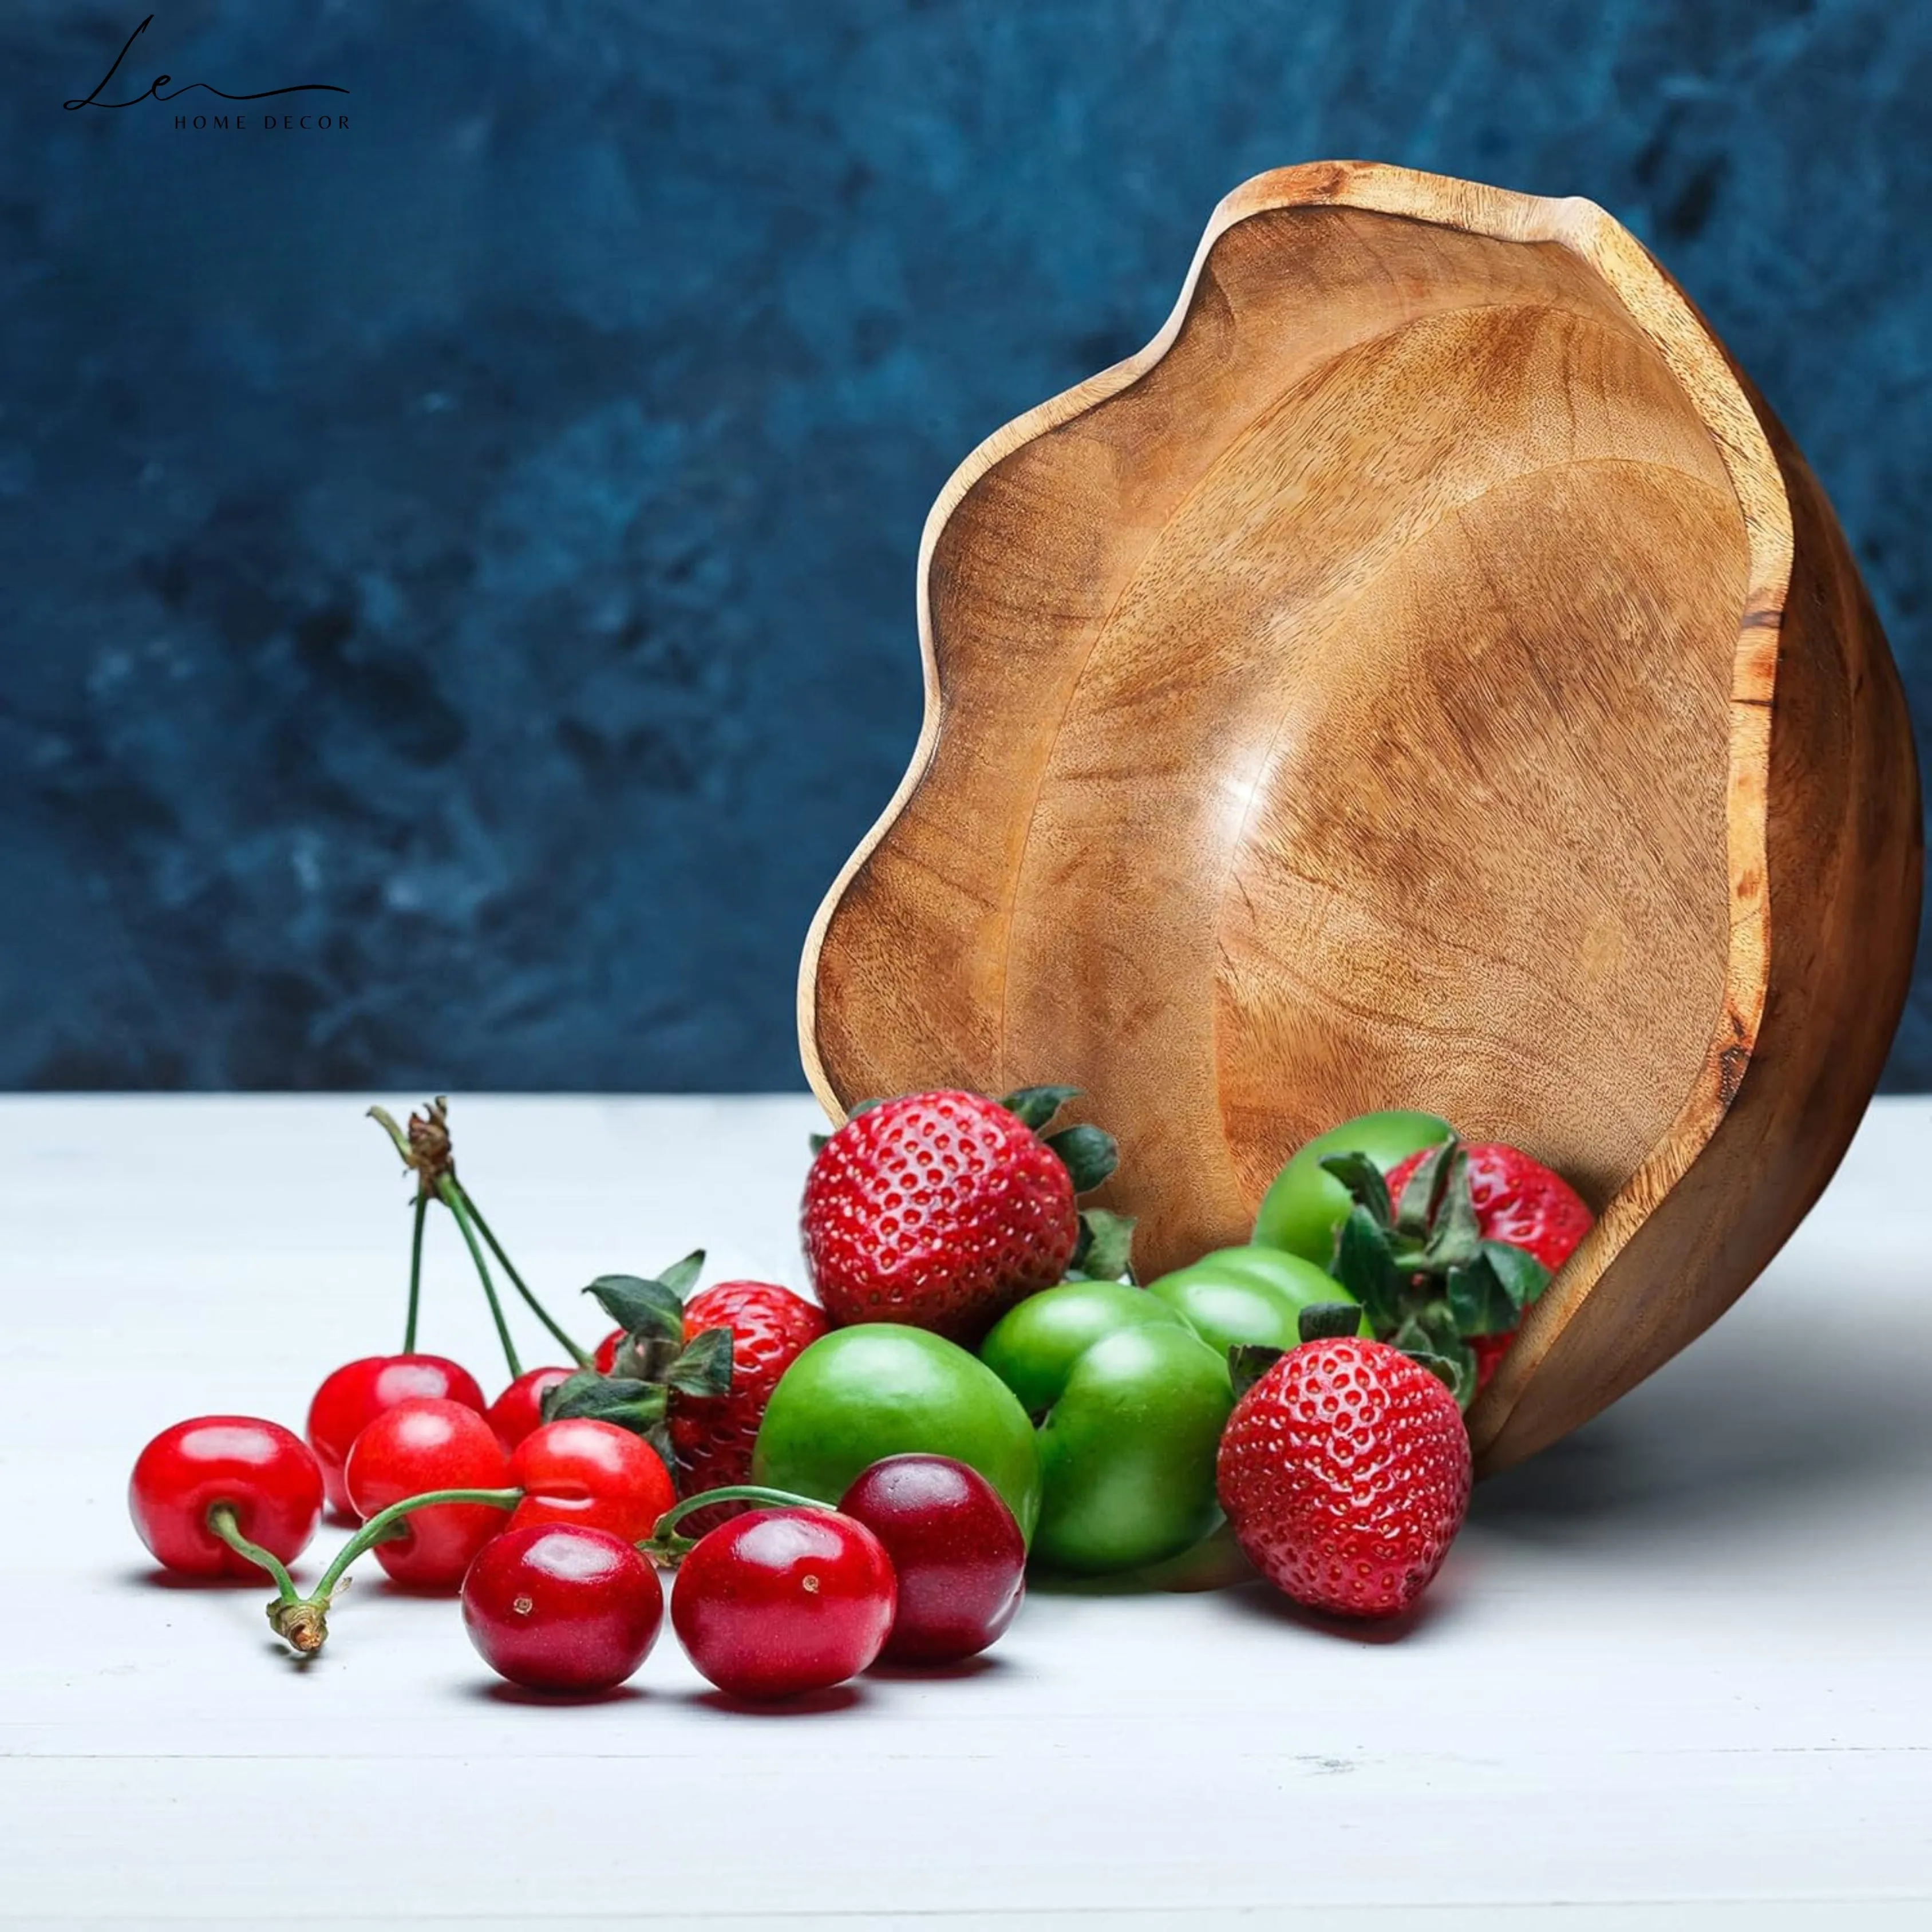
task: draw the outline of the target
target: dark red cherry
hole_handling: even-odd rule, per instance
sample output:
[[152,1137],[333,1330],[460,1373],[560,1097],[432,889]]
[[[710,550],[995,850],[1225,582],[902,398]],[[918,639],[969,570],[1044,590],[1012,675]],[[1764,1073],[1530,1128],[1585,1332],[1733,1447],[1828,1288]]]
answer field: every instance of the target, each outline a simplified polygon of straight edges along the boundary
[[998,1491],[975,1469],[947,1457],[913,1453],[888,1458],[871,1466],[855,1480],[838,1505],[842,1513],[866,1525],[886,1549],[898,1582],[898,1603],[893,1625],[882,1654],[893,1662],[934,1664],[958,1660],[984,1650],[1000,1636],[1013,1619],[1024,1595],[1025,1546],[1016,1520]]

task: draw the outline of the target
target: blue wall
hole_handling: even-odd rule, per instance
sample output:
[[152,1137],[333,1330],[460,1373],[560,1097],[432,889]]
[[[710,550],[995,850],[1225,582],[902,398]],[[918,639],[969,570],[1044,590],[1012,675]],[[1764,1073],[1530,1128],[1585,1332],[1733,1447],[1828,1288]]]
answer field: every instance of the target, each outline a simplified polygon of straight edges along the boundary
[[[896,782],[918,720],[912,568],[923,512],[953,464],[992,427],[1142,343],[1165,314],[1211,205],[1246,175],[1292,159],[1362,154],[1603,202],[1659,250],[1786,416],[1836,497],[1924,716],[1932,690],[1926,628],[1932,8],[1896,0],[480,0],[465,6],[165,0],[123,74],[248,88],[338,82],[347,131],[176,131],[173,106],[66,112],[146,6],[10,0],[0,18],[0,1086],[759,1088],[797,1084],[791,992],[798,943],[821,890]],[[1932,1087],[1932,985],[1923,986],[1894,1058],[1892,1084]]]

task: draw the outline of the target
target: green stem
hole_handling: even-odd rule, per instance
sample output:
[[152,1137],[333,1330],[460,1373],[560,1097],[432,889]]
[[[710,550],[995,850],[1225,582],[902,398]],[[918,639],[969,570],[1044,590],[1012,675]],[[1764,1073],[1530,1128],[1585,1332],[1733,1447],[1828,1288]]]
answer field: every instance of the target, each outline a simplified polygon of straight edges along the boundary
[[507,1510],[514,1508],[524,1497],[521,1489],[454,1489],[425,1492],[398,1501],[368,1520],[345,1544],[322,1574],[310,1598],[326,1610],[330,1596],[350,1565],[376,1544],[388,1539],[391,1532],[410,1515],[424,1508],[442,1504],[485,1504]]
[[369,1519],[341,1548],[308,1598],[296,1596],[291,1585],[286,1595],[268,1606],[268,1618],[274,1629],[300,1654],[310,1656],[321,1648],[327,1636],[326,1615],[350,1567],[370,1548],[392,1538],[406,1517],[420,1509],[438,1505],[478,1504],[510,1510],[522,1500],[525,1492],[517,1489],[451,1489],[426,1492],[400,1500]]
[[580,1367],[592,1366],[592,1357],[574,1342],[550,1315],[521,1276],[477,1207],[468,1190],[458,1182],[457,1189],[475,1226],[527,1306],[555,1340],[565,1348]]
[[446,1174],[437,1181],[437,1193],[454,1216],[474,1261],[490,1308],[512,1381],[521,1376],[522,1370],[496,1291],[463,1196],[452,1179]]
[[408,1304],[403,1352],[405,1354],[414,1353],[417,1334],[423,1243],[428,1202],[428,1197],[418,1192],[415,1204],[412,1242]]
[[652,1560],[673,1568],[694,1547],[697,1539],[677,1534],[674,1526],[683,1518],[709,1506],[729,1502],[754,1502],[770,1507],[799,1508],[834,1514],[834,1506],[818,1498],[758,1484],[725,1485],[701,1492],[679,1502],[656,1520],[651,1537],[640,1542],[638,1548]]
[[234,1507],[224,1502],[211,1504],[206,1515],[208,1528],[221,1541],[267,1573],[277,1586],[280,1604],[292,1604],[300,1595],[286,1568],[273,1552],[249,1540],[242,1534]]
[[412,1166],[412,1152],[406,1135],[386,1108],[373,1105],[366,1112],[366,1117],[375,1119],[387,1133],[406,1166]]

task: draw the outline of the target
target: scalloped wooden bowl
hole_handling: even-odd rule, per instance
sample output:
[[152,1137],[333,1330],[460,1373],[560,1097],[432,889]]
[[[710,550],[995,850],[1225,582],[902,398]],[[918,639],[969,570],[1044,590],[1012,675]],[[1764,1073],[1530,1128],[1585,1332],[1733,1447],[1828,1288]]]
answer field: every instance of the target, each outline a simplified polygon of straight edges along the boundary
[[800,1016],[806,1069],[826,1107],[941,1083],[997,1092],[1028,1081],[1076,1082],[1123,1143],[1111,1204],[1141,1215],[1146,1270],[1244,1238],[1268,1180],[1309,1136],[1366,1108],[1416,1106],[1527,1149],[1570,1176],[1600,1216],[1469,1418],[1482,1466],[1495,1468],[1544,1447],[1631,1388],[1717,1318],[1788,1237],[1838,1162],[1875,1084],[1910,978],[1922,872],[1916,770],[1904,698],[1881,632],[1825,496],[1780,425],[1664,270],[1602,210],[1369,164],[1324,164],[1261,176],[1216,211],[1173,316],[1147,350],[1007,425],[966,460],[928,520],[919,579],[928,715],[905,781],[820,910],[804,956]]

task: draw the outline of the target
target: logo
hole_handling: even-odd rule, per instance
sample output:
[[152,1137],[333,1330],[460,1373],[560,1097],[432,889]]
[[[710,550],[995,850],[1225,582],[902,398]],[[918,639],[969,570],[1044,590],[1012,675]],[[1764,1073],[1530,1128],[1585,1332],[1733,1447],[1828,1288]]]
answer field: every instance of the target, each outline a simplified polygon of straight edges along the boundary
[[[64,100],[62,107],[70,112],[88,107],[118,110],[136,106],[151,99],[166,104],[198,90],[228,101],[248,101],[306,92],[325,92],[346,96],[350,90],[334,84],[315,82],[298,83],[247,93],[232,93],[206,82],[190,82],[164,93],[175,76],[165,72],[157,76],[145,92],[124,100],[103,100],[99,97],[112,80],[137,39],[146,32],[154,16],[151,14],[130,33],[106,72],[88,96]],[[337,130],[347,127],[346,116],[338,113],[278,116],[265,110],[258,118],[263,129],[310,128]],[[176,115],[176,128],[246,127],[248,117],[238,114]]]

